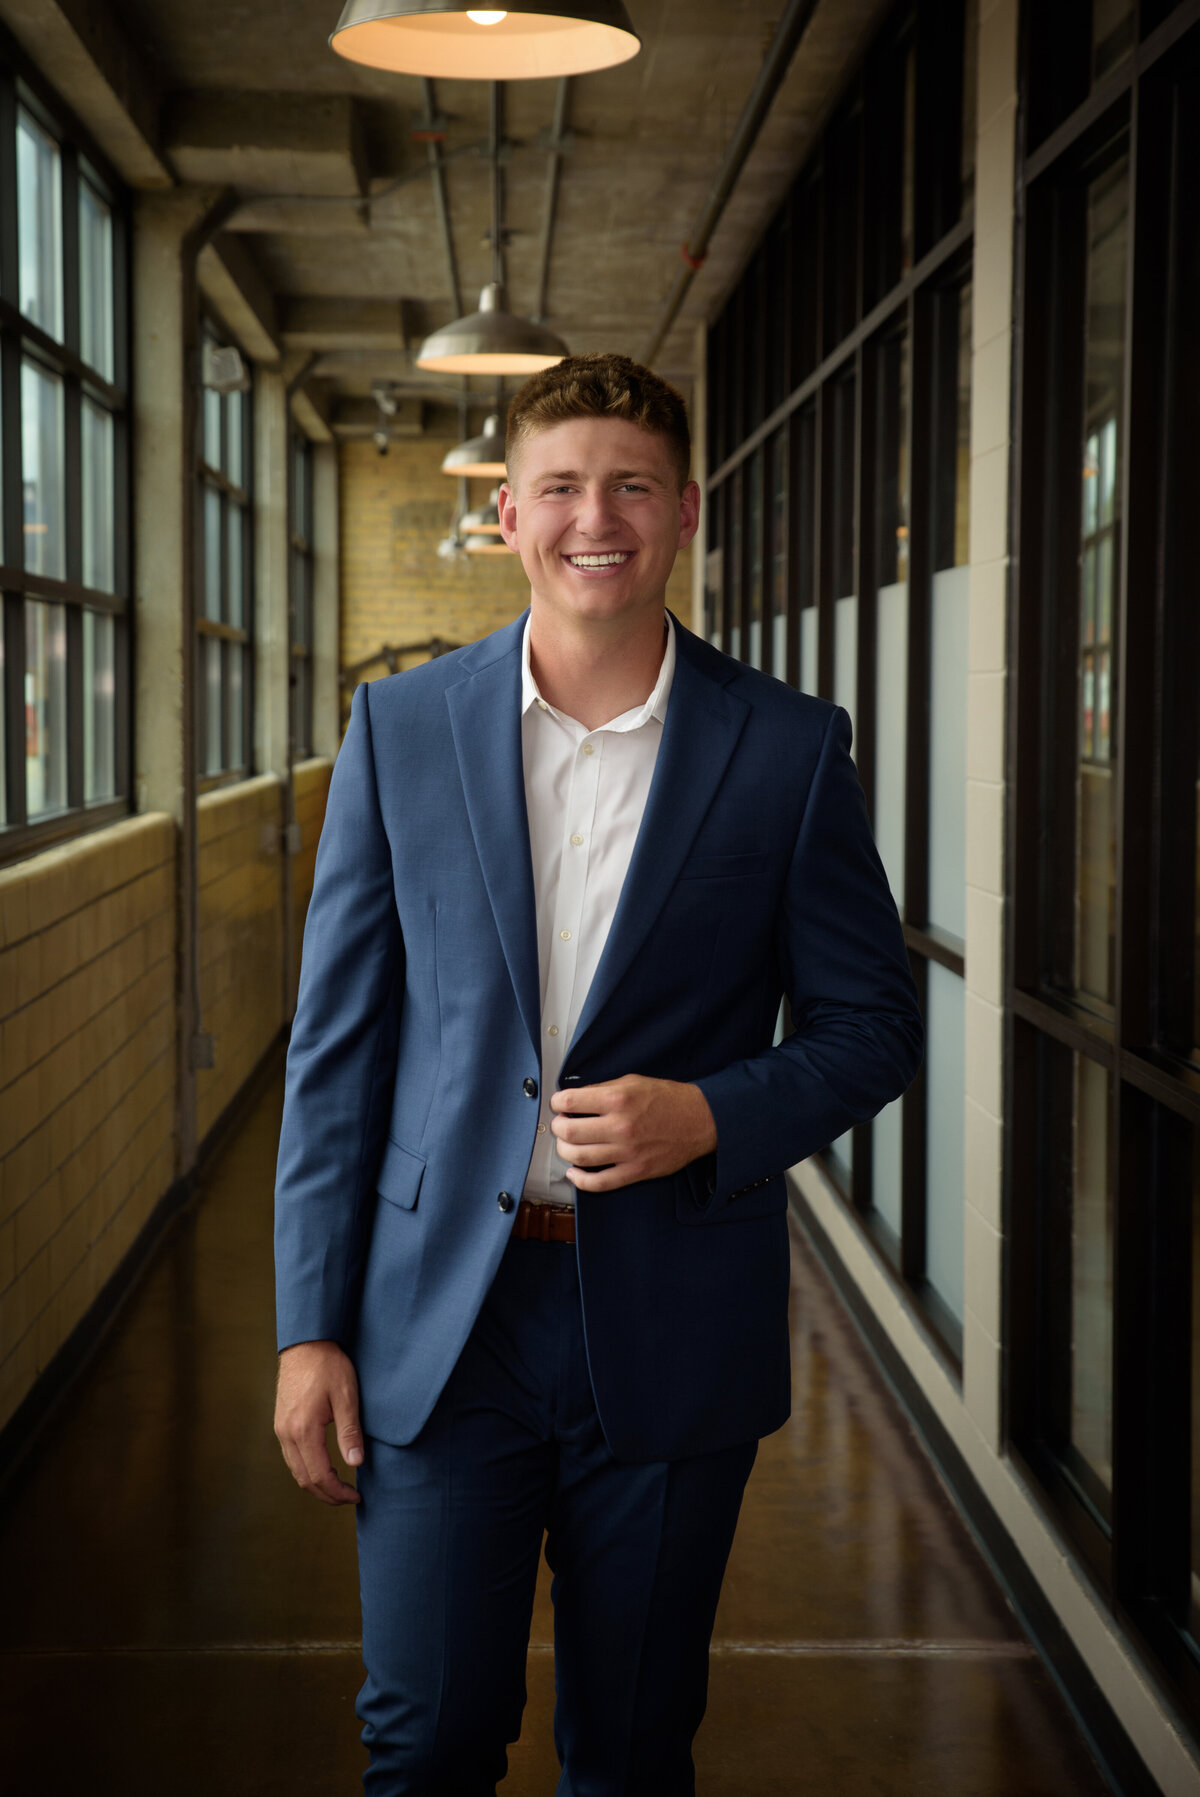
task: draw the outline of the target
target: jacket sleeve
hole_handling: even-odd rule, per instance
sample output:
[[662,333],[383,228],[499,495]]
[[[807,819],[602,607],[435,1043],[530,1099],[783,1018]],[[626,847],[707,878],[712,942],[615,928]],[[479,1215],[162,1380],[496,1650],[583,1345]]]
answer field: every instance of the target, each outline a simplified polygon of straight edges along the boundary
[[354,694],[349,728],[334,766],[305,928],[298,1000],[289,1046],[275,1197],[275,1241],[278,1347],[318,1338],[345,1341],[353,1319],[388,1090],[394,1071],[404,959],[389,848],[378,801],[367,684]]
[[746,1190],[824,1148],[854,1124],[868,1120],[907,1088],[921,1064],[923,1027],[898,915],[870,830],[864,797],[850,753],[851,727],[846,711],[834,708],[798,829],[777,924],[776,948],[795,1031],[776,1047],[729,1065],[697,1082],[712,1110],[718,1133],[716,1153],[690,1171],[693,1194],[701,1209],[714,1212]]

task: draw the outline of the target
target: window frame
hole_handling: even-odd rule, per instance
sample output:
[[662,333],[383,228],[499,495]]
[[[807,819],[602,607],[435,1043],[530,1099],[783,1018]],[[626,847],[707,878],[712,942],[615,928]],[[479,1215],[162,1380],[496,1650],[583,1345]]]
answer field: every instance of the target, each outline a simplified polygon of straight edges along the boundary
[[[0,757],[6,820],[0,827],[0,866],[110,824],[131,811],[133,610],[130,469],[130,195],[95,142],[2,27],[0,29],[0,462],[8,473],[0,503],[4,525],[0,542],[0,601],[2,605],[4,709],[3,753]],[[18,287],[17,120],[23,110],[58,146],[61,187],[63,335],[60,341],[21,313]],[[23,546],[22,483],[21,373],[24,362],[44,369],[62,382],[64,574],[61,578],[26,569]],[[65,807],[29,819],[26,779],[26,603],[62,605],[66,628]],[[89,366],[80,355],[79,196],[85,179],[109,206],[112,232],[112,379]],[[112,593],[89,586],[83,580],[83,480],[81,450],[83,406],[89,398],[113,419]],[[113,795],[85,801],[83,621],[85,610],[113,619]]]
[[[252,364],[248,363],[249,386],[239,392],[241,485],[228,472],[231,445],[229,395],[216,394],[220,409],[220,467],[206,460],[205,397],[211,391],[203,382],[204,344],[229,345],[236,342],[210,311],[202,308],[198,346],[194,495],[195,523],[194,536],[196,665],[195,669],[197,794],[201,795],[252,777],[255,770],[254,715],[255,681],[255,509],[254,486],[254,392]],[[219,643],[220,693],[220,766],[208,772],[207,646]],[[216,495],[219,507],[219,619],[206,616],[208,586],[206,513],[209,497]],[[229,520],[234,507],[241,519],[241,624],[232,621],[232,590],[229,575]],[[241,657],[241,759],[235,763],[231,758],[235,714],[233,669],[235,654]]]

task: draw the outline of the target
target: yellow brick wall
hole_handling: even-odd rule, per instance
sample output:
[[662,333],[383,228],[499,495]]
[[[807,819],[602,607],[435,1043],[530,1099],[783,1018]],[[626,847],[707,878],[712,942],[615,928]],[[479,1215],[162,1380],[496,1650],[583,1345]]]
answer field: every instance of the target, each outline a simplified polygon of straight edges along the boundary
[[175,827],[169,816],[150,813],[0,870],[0,1426],[7,1420],[115,1269],[175,1174]]
[[[472,642],[511,621],[528,604],[528,584],[516,556],[471,556],[466,563],[439,560],[435,546],[447,533],[456,498],[456,484],[441,472],[440,463],[453,439],[428,438],[394,443],[383,458],[370,442],[348,441],[341,447],[341,594],[340,663],[344,668],[361,660],[385,643],[400,644],[438,637],[462,644]],[[686,625],[691,619],[691,550],[681,553],[668,585],[667,604]],[[473,505],[486,503],[490,483],[476,480],[471,487]],[[365,671],[370,680],[388,673],[382,662]],[[343,693],[343,714],[347,713],[350,693]],[[416,665],[418,656],[401,665]]]
[[202,1030],[215,1038],[215,1066],[197,1077],[197,1136],[201,1142],[277,1035],[283,1023],[282,931],[281,784],[274,775],[265,775],[203,796],[198,802],[198,959]]
[[315,758],[296,765],[293,772],[293,784],[296,819],[301,828],[301,849],[292,859],[295,969],[292,988],[294,992],[305,920],[313,885],[316,851],[323,823],[333,763],[326,758]]

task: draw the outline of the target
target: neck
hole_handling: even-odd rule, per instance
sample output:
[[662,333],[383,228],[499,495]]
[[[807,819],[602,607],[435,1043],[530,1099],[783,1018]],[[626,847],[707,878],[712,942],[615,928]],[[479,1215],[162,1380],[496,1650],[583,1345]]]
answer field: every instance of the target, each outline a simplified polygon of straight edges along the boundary
[[593,731],[646,701],[658,678],[666,643],[665,610],[653,607],[639,620],[622,619],[610,629],[597,629],[594,620],[546,616],[534,601],[531,612],[530,641],[531,668],[540,693],[550,705]]

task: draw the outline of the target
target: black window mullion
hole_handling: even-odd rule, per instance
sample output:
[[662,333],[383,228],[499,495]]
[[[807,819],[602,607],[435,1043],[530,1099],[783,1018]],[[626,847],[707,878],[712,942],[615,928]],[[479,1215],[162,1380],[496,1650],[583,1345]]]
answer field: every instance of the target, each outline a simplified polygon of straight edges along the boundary
[[18,186],[16,134],[17,109],[15,84],[10,71],[0,69],[0,296],[16,309],[19,303],[19,241],[17,207],[17,190]]
[[67,767],[67,803],[72,810],[84,805],[84,682],[83,649],[83,607],[72,604],[66,607]]

